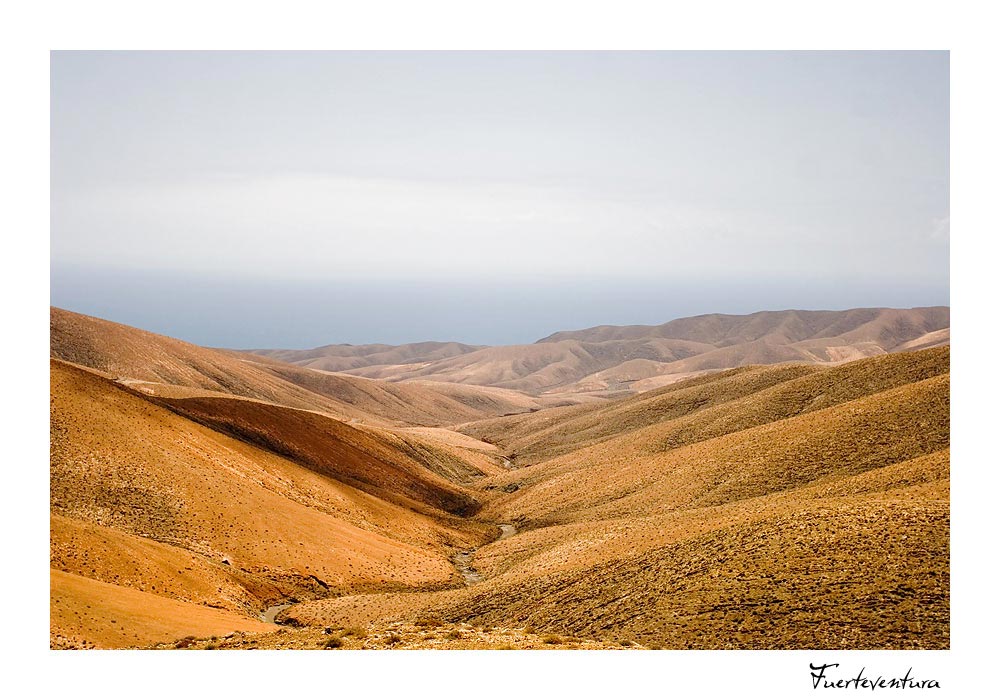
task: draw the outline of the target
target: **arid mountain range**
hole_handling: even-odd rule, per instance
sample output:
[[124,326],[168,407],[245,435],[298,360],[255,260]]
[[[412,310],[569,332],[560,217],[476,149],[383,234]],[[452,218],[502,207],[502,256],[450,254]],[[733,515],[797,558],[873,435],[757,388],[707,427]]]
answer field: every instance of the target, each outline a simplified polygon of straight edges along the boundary
[[532,345],[482,348],[442,342],[400,346],[330,346],[310,351],[237,352],[203,347],[56,308],[51,309],[51,588],[50,635],[52,648],[852,648],[948,648],[950,644],[949,524],[950,362],[948,308],[764,312],[747,316],[703,316],[655,326],[611,326],[555,334]]
[[947,306],[909,309],[866,308],[843,311],[765,311],[744,316],[715,314],[679,319],[657,326],[601,326],[584,330],[557,332],[530,345],[487,347],[433,342],[396,346],[374,345],[331,345],[309,350],[255,350],[251,352],[308,368],[393,381],[418,379],[512,389],[536,395],[605,394],[616,391],[643,391],[709,371],[755,364],[773,364],[782,362],[837,363],[892,352],[938,346],[949,343],[950,312]]

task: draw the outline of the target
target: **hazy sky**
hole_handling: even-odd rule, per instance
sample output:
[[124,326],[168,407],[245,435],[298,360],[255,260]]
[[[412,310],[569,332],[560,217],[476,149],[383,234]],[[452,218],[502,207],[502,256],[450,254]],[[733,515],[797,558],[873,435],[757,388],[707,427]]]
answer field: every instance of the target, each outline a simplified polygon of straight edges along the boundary
[[289,53],[56,52],[52,56],[52,304],[207,344],[234,347],[304,347],[336,342],[402,342],[440,338],[482,343],[529,342],[556,330],[601,324],[658,323],[687,314],[775,309],[949,304],[949,63],[945,52]]

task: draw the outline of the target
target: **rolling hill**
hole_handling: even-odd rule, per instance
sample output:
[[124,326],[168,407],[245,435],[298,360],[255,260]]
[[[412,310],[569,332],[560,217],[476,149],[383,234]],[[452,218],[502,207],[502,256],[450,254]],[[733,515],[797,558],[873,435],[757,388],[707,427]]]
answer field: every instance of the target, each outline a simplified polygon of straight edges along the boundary
[[178,397],[214,392],[218,395],[255,399],[307,410],[317,410],[348,420],[378,425],[442,425],[538,409],[546,403],[515,391],[423,383],[401,385],[312,370],[257,356],[199,347],[179,340],[53,307],[50,311],[50,351],[51,357],[94,369],[121,382],[150,394]]
[[[422,364],[427,373],[385,381],[289,363],[294,355],[264,357],[201,347],[53,308],[50,397],[50,635],[52,648],[889,648],[947,648],[950,644],[950,359],[946,309],[767,312],[744,317],[707,316],[651,327],[605,327],[556,335],[530,346],[472,349],[437,343],[399,351],[370,345],[360,356],[416,362],[351,368],[375,374]],[[587,392],[580,379],[668,358],[685,370],[650,379],[670,382],[647,391]],[[657,357],[620,359],[628,348]],[[738,366],[708,368],[722,357]],[[771,361],[796,352],[796,362]]]
[[275,358],[281,361],[314,369],[336,372],[375,366],[394,366],[410,364],[423,364],[472,352],[484,347],[452,342],[424,342],[394,346],[381,344],[363,345],[353,345],[347,344],[329,345],[307,350],[250,350],[246,352]]
[[752,365],[791,362],[826,364],[843,362],[898,351],[946,345],[951,314],[947,306],[908,309],[867,308],[842,311],[765,311],[747,315],[713,314],[679,319],[657,326],[601,326],[583,330],[557,332],[530,345],[477,348],[446,343],[434,353],[417,354],[408,346],[360,355],[373,361],[365,364],[353,354],[351,363],[341,362],[345,346],[329,346],[306,351],[254,351],[304,366],[329,366],[359,376],[394,381],[418,379],[511,389],[537,396],[607,395],[611,392],[641,392],[708,371]]
[[[734,383],[743,372],[712,375],[656,398],[662,419],[603,439],[569,430],[549,436],[557,442],[584,443],[583,448],[561,447],[563,455],[484,480],[480,488],[493,496],[477,517],[515,523],[519,532],[478,549],[473,562],[486,580],[464,589],[391,597],[370,594],[294,605],[286,614],[304,624],[382,624],[391,620],[432,618],[481,626],[503,625],[660,648],[947,648],[949,641],[948,352],[933,350],[868,359],[832,368],[805,367],[798,377]],[[622,416],[643,415],[639,396],[613,405]],[[717,381],[718,400],[692,404],[689,389],[698,388],[703,399]],[[580,420],[567,408],[560,420]]]
[[[271,603],[358,589],[448,586],[457,576],[448,559],[450,548],[482,538],[481,528],[449,515],[445,508],[468,509],[475,501],[388,441],[318,414],[240,399],[183,399],[177,411],[89,370],[52,359],[51,394],[51,453],[52,565],[55,570],[88,580],[56,578],[80,592],[93,582],[94,595],[105,584],[238,613],[252,620]],[[53,634],[80,638],[71,618],[53,619]],[[109,641],[99,635],[86,641],[101,646]]]

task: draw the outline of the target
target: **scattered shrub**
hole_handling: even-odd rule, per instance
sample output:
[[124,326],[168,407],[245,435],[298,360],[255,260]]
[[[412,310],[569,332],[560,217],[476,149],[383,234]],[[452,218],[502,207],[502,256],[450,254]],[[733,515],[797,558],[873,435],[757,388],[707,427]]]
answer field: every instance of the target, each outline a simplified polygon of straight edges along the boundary
[[184,649],[188,648],[194,644],[195,640],[195,636],[188,636],[178,640],[175,644],[175,648],[180,649]]
[[427,627],[440,627],[444,625],[443,621],[437,618],[423,618],[416,620],[414,624],[418,627],[426,628]]

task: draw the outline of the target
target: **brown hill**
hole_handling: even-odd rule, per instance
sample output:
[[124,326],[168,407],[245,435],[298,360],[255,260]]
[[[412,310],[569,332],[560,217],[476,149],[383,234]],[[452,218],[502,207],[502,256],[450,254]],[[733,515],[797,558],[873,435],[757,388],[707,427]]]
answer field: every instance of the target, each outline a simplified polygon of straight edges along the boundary
[[[569,376],[621,358],[614,354],[630,343],[704,359],[747,346],[798,348],[809,362],[699,371],[647,393],[554,408],[514,390],[417,380],[388,384],[195,346],[53,309],[53,352],[98,369],[51,361],[51,646],[272,647],[316,648],[483,647],[940,648],[949,647],[949,353],[946,328],[923,330],[924,311],[736,321],[712,317],[689,325],[687,338],[564,339],[530,346],[522,358],[514,348],[488,348],[503,363],[491,365],[478,350],[430,362],[505,382],[578,381]],[[291,606],[275,619],[301,627],[284,633],[258,616],[279,602]],[[457,432],[421,420],[473,415]],[[846,358],[860,348],[872,356],[845,362],[818,359],[822,348]],[[518,415],[497,416],[513,404]]]
[[949,643],[948,450],[845,478],[826,480],[798,489],[714,507],[678,511],[653,517],[604,520],[528,531],[480,549],[475,561],[487,577],[483,583],[457,590],[392,596],[373,594],[315,601],[292,607],[288,617],[307,625],[385,625],[391,621],[432,619],[490,627],[496,625],[659,648],[947,648]]
[[[565,523],[577,510],[597,509],[603,518],[730,502],[793,488],[831,474],[849,475],[912,458],[948,447],[948,424],[940,419],[948,414],[948,375],[942,375],[844,403],[706,439],[671,448],[663,444],[676,431],[676,424],[655,425],[611,439],[547,462],[517,471],[518,481],[527,487],[491,502],[487,511],[499,511],[497,518]],[[509,475],[500,480],[501,485],[513,478]]]
[[[949,646],[947,478],[908,489],[868,492],[856,497],[831,497],[810,501],[803,492],[799,504],[748,503],[728,524],[721,518],[696,530],[677,523],[666,542],[649,548],[636,533],[626,541],[594,551],[593,536],[612,536],[598,525],[590,535],[522,561],[520,566],[459,598],[428,597],[424,607],[447,620],[461,618],[478,625],[514,619],[533,628],[600,638],[631,640],[656,648],[940,648]],[[621,527],[652,532],[659,524],[654,520],[643,523],[628,521]],[[545,567],[546,575],[529,574]]]
[[[378,425],[445,425],[541,408],[539,401],[514,391],[480,390],[473,387],[440,391],[432,385],[399,385],[309,370],[262,357],[204,348],[182,341],[53,307],[50,311],[50,351],[52,357],[98,370],[121,382],[150,393],[172,396],[215,394],[251,398],[302,409],[322,411],[338,417]],[[179,392],[178,387],[197,391]]]
[[625,351],[616,347],[589,346],[574,340],[564,342],[515,346],[492,347],[425,365],[392,367],[368,368],[352,372],[358,375],[394,381],[417,379],[473,385],[492,386],[538,394],[547,389],[562,386],[600,369],[609,363],[626,359]]
[[656,424],[662,433],[653,443],[660,449],[672,448],[808,412],[949,372],[950,350],[946,347],[917,352],[884,355],[848,364],[825,368],[813,365],[785,365],[773,367],[749,367],[713,373],[617,401],[486,420],[460,426],[463,432],[498,446],[517,465],[528,465],[567,453],[602,440]]
[[143,592],[134,588],[114,585],[52,568],[50,573],[51,589],[50,605],[51,645],[53,649],[108,648],[148,647],[164,640],[173,640],[188,636],[212,637],[227,636],[237,631],[269,631],[274,625],[248,619],[230,612]]
[[[354,375],[392,381],[417,379],[505,388],[540,396],[557,396],[564,400],[573,395],[646,390],[700,373],[755,364],[773,364],[786,362],[837,363],[903,350],[931,347],[947,343],[950,312],[946,306],[908,309],[865,308],[842,311],[768,311],[747,315],[714,314],[674,320],[659,326],[602,326],[584,330],[557,332],[531,345],[469,349],[433,361],[429,356],[418,362],[381,363],[345,369]],[[290,352],[279,355],[299,364],[313,363]],[[402,350],[397,356],[407,358]]]
[[658,326],[603,326],[577,331],[557,332],[537,342],[542,343],[573,339],[588,342],[605,342],[611,340],[632,340],[640,338],[669,338],[709,344],[718,347],[763,340],[775,345],[785,345],[808,340],[842,338],[848,342],[877,341],[887,350],[922,334],[948,326],[950,313],[948,307],[924,307],[911,309],[863,308],[840,311],[763,311],[747,315],[710,314],[673,320]]
[[[392,445],[377,445],[376,438],[315,414],[290,411],[284,433],[279,409],[251,401],[229,399],[222,407],[236,433],[245,417],[262,435],[238,440],[153,404],[141,394],[88,370],[53,360],[51,379],[51,452],[52,566],[58,571],[168,599],[232,611],[250,622],[242,629],[257,629],[256,615],[271,603],[357,590],[448,586],[458,577],[448,558],[453,547],[478,540],[482,529],[445,516],[434,517],[374,496],[330,476],[347,473],[363,459],[367,483],[377,483],[381,493],[435,497],[442,481],[402,453],[389,461]],[[53,638],[81,639],[77,617],[99,613],[95,601],[104,589],[70,578],[53,576]],[[293,430],[307,415],[323,421],[324,437],[311,443]],[[159,620],[149,628],[128,631],[144,641],[156,630],[182,627],[182,620]],[[96,627],[85,641],[100,646],[116,646],[121,638],[101,631]],[[301,465],[322,450],[334,470]],[[212,415],[215,399],[188,409],[200,419]],[[283,439],[296,462],[265,448]],[[113,619],[120,612],[114,599],[100,611]],[[182,609],[164,603],[164,615],[175,615]],[[134,606],[155,611],[141,595]],[[463,496],[441,486],[442,498]],[[204,629],[192,618],[190,630]],[[85,614],[75,603],[92,606]],[[336,447],[338,434],[344,437],[344,445]]]
[[468,493],[415,459],[412,451],[403,450],[403,441],[391,442],[384,436],[351,426],[321,414],[246,399],[211,397],[157,400],[180,415],[291,460],[318,473],[390,501],[413,508],[420,504],[455,514],[471,515],[479,508],[476,500]]
[[483,626],[501,625],[609,641],[636,641],[646,646],[680,648],[946,648],[949,643],[949,515],[948,498],[949,386],[947,348],[867,359],[831,368],[806,367],[781,379],[774,374],[794,368],[752,368],[703,377],[651,396],[639,396],[590,410],[629,424],[629,430],[601,439],[602,420],[585,426],[586,407],[560,409],[504,420],[550,431],[561,422],[578,426],[548,435],[556,444],[586,446],[485,481],[480,486],[491,498],[477,518],[518,524],[520,532],[478,549],[472,562],[485,580],[463,589],[392,596],[368,594],[296,605],[286,613],[303,624],[380,624],[428,617]]
[[475,351],[484,347],[452,342],[423,342],[394,346],[381,344],[361,345],[340,344],[336,345],[329,345],[307,350],[273,350],[263,349],[246,351],[250,353],[271,357],[284,362],[324,371],[340,372],[365,367],[394,366],[408,364],[423,364]]

